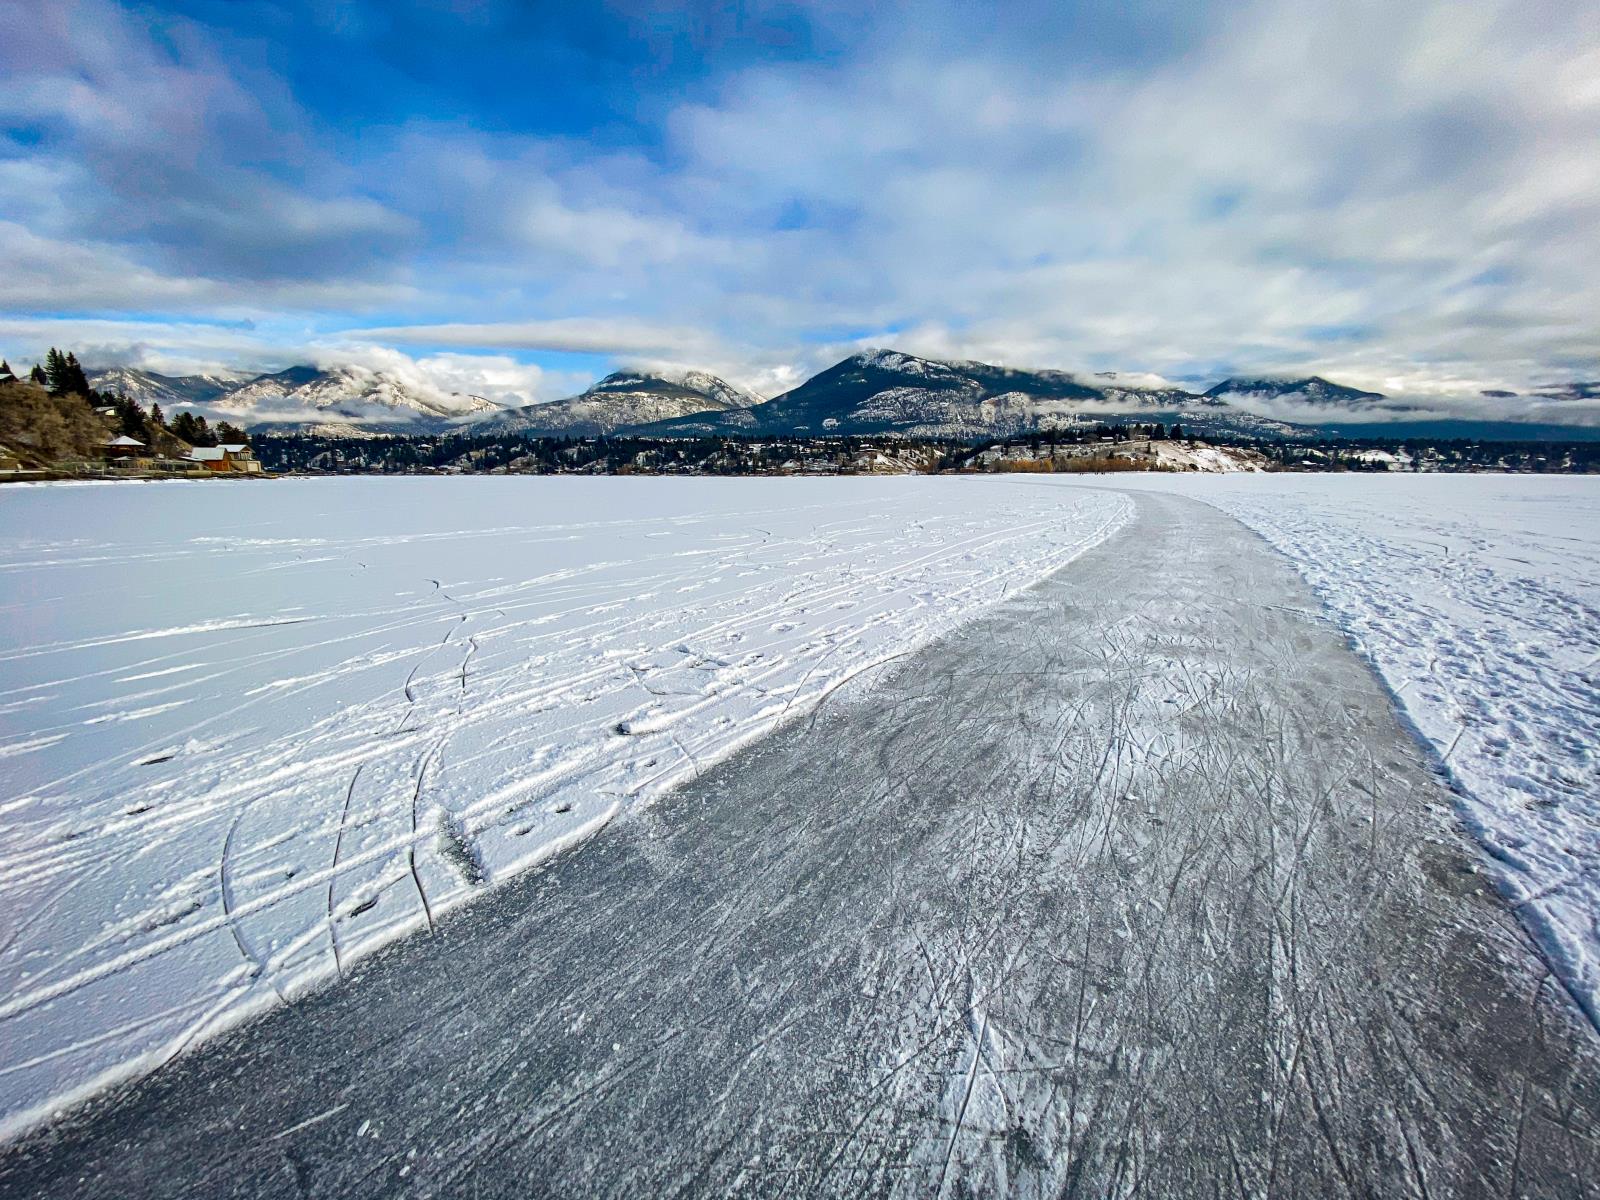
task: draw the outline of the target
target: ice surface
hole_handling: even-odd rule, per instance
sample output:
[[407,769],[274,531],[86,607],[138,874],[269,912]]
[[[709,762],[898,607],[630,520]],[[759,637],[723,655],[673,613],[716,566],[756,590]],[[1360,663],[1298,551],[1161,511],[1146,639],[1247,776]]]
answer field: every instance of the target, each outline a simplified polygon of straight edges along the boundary
[[1600,478],[1571,476],[1295,474],[1118,477],[1115,485],[1172,490],[1208,501],[1241,519],[1294,562],[1384,680],[1457,789],[1464,821],[1489,855],[1505,892],[1593,1023],[1600,1027]]
[[347,970],[362,953],[581,838],[812,705],[846,678],[932,638],[1110,536],[1132,513],[1126,497],[989,479],[719,480],[710,479],[350,478],[270,483],[26,487],[0,491],[0,810],[7,850],[0,872],[0,1130],[19,1128],[68,1098],[156,1064],[243,1015]]
[[320,1196],[823,1197],[1531,1196],[1579,1200],[1600,1175],[1600,1049],[1453,830],[1452,797],[1394,718],[1382,683],[1349,649],[1288,562],[1230,516],[1184,498],[1146,494],[1115,538],[940,640],[840,689],[819,709],[606,831],[592,846],[515,879],[446,929],[364,963],[352,986],[325,989],[28,1141],[0,1148],[0,1195],[46,1199]]

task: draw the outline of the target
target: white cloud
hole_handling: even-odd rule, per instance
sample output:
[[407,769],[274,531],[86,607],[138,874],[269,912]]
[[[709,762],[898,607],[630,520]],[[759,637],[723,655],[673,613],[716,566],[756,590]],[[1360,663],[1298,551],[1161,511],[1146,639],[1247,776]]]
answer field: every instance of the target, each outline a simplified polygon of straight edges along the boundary
[[[74,138],[0,165],[0,253],[14,262],[5,303],[17,312],[70,309],[247,317],[271,333],[237,340],[241,353],[290,361],[335,343],[571,352],[699,366],[771,395],[864,343],[1021,365],[1214,377],[1233,372],[1317,372],[1353,385],[1475,408],[1486,390],[1600,375],[1600,85],[1600,26],[1581,0],[1425,0],[1403,5],[1260,0],[1189,13],[1172,52],[1062,63],[1054,45],[957,44],[932,34],[871,40],[826,65],[763,64],[667,112],[664,145],[644,153],[425,122],[343,143],[298,112],[292,97],[208,48],[200,27],[171,21],[164,47],[107,8],[62,9],[83,45],[64,48],[45,33],[14,49],[34,74],[0,85],[0,108],[69,127]],[[157,322],[124,334],[146,354],[201,359],[229,341],[204,323]],[[143,153],[180,195],[115,172]],[[382,309],[384,324],[341,334],[361,312]],[[211,190],[206,158],[235,144],[249,151],[224,154]],[[90,203],[97,181],[127,213]],[[280,164],[271,178],[238,164],[251,157]],[[109,330],[78,321],[81,334],[111,343]]]
[[733,252],[726,242],[697,233],[684,220],[633,211],[616,205],[581,207],[570,205],[550,193],[529,197],[514,218],[514,228],[531,249],[587,268],[604,271],[677,263],[699,270],[726,265]]
[[371,345],[346,344],[319,348],[310,355],[313,364],[323,369],[348,368],[366,375],[392,380],[411,392],[445,403],[451,394],[482,396],[503,407],[515,407],[555,398],[559,390],[571,385],[571,380],[561,375],[553,379],[538,365],[520,363],[507,356],[440,353],[415,358],[393,349]]
[[705,332],[692,327],[663,325],[633,318],[565,318],[541,321],[427,324],[368,328],[358,331],[362,338],[416,344],[613,354],[652,353],[704,349],[710,344]]
[[[1007,63],[881,62],[825,77],[758,71],[715,104],[684,108],[675,129],[707,180],[771,201],[785,194],[856,206],[852,228],[836,239],[861,294],[848,318],[874,324],[891,311],[920,318],[896,345],[940,349],[1071,366],[1090,360],[1168,371],[1216,360],[1240,366],[1479,375],[1499,381],[1581,366],[1599,351],[1590,315],[1600,301],[1600,162],[1593,154],[1600,118],[1582,70],[1600,36],[1580,5],[1544,5],[1535,15],[1510,4],[1318,5],[1252,4],[1168,66],[1084,78],[1056,76]],[[805,262],[787,264],[798,295],[816,278]],[[1505,282],[1474,286],[1472,279],[1499,271]]]

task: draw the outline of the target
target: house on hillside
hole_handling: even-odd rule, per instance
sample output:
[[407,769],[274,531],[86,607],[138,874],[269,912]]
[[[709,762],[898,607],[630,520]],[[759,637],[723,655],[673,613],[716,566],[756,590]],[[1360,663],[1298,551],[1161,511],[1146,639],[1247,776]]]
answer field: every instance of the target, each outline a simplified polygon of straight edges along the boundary
[[261,474],[262,467],[247,444],[222,444],[215,447],[195,447],[190,451],[189,460],[200,464],[206,469],[214,473],[230,473]]
[[119,435],[108,439],[103,443],[105,457],[109,460],[117,461],[147,457],[147,448],[145,443],[128,435]]

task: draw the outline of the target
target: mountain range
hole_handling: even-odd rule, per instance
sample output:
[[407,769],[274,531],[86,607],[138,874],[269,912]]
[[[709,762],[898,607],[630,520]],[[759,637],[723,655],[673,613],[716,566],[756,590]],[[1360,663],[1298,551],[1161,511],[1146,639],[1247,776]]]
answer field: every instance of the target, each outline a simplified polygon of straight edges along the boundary
[[137,368],[119,367],[94,373],[89,380],[92,387],[103,393],[120,393],[148,408],[153,403],[167,407],[207,404],[247,381],[249,377],[220,374],[202,374],[175,377]]
[[1126,419],[1190,425],[1218,434],[1269,436],[1288,432],[1287,426],[1169,386],[1132,386],[1100,375],[1091,380],[1062,371],[1027,371],[975,362],[929,360],[881,349],[854,355],[827,369],[788,392],[762,404],[719,412],[692,414],[643,426],[636,431],[643,436],[897,434],[912,437],[985,438]]
[[243,425],[252,432],[297,431],[349,436],[437,431],[458,421],[484,418],[505,411],[485,397],[449,391],[432,384],[379,369],[351,366],[324,369],[297,365],[280,372],[244,377],[201,375],[173,377],[125,366],[91,375],[90,385],[103,393],[119,392],[147,406],[157,402],[166,408],[190,407]]
[[697,414],[714,414],[760,406],[762,399],[706,372],[688,371],[670,375],[619,372],[608,375],[584,392],[570,398],[508,410],[477,423],[474,429],[489,433],[514,433],[529,436],[603,436],[625,429]]
[[[654,437],[865,435],[979,439],[1130,420],[1176,424],[1203,436],[1295,439],[1321,434],[1501,438],[1600,437],[1600,429],[1574,424],[1446,419],[1378,393],[1347,387],[1317,376],[1295,379],[1237,377],[1196,393],[1158,381],[1050,370],[1023,370],[978,362],[925,359],[891,350],[870,350],[846,358],[775,398],[765,400],[706,372],[617,372],[567,399],[511,408],[380,369],[299,367],[246,379],[209,375],[173,377],[127,367],[92,375],[92,386],[167,407],[195,407],[260,432],[302,431],[349,436],[458,430],[496,434],[585,437],[625,434]],[[1531,394],[1548,411],[1562,412],[1563,402],[1593,401],[1600,384],[1576,383]]]

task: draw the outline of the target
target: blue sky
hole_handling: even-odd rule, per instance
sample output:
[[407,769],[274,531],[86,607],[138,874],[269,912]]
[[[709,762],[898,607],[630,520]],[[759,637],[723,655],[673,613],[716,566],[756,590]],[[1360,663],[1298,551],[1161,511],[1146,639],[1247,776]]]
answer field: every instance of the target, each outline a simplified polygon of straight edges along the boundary
[[1231,372],[1315,372],[1393,393],[1478,399],[1480,392],[1600,374],[1600,27],[1587,0],[1353,2],[953,4],[739,3],[703,5],[204,1],[147,5],[88,0],[0,0],[0,351],[27,360],[51,343],[76,346],[84,360],[177,370],[361,361],[508,398],[559,396],[614,365],[662,362],[709,368],[770,394],[864,344],[1010,363],[1209,379]]

